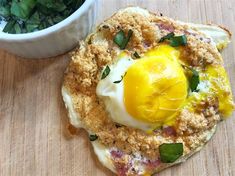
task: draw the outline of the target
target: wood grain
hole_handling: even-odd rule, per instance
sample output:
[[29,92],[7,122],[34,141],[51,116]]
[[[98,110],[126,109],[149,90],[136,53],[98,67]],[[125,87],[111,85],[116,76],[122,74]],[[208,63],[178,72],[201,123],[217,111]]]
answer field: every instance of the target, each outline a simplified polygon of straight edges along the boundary
[[[59,56],[55,58],[39,60],[30,60],[19,58],[4,51],[0,50],[0,153],[0,176],[105,176],[111,176],[112,173],[100,165],[95,156],[87,139],[87,134],[81,130],[76,138],[68,138],[66,129],[67,121],[66,111],[63,104],[60,91],[64,71],[69,61],[68,55]],[[117,10],[128,5],[136,5],[147,8],[154,12],[160,11],[165,15],[181,20],[202,23],[212,22],[222,24],[235,33],[235,0],[127,0],[102,0],[98,22],[109,16]],[[235,121],[233,117],[221,123],[214,137],[205,147],[202,151],[192,157],[185,163],[166,170],[160,173],[161,176],[179,176],[183,175],[196,176],[231,176],[235,175]],[[225,66],[228,71],[233,89],[235,95],[235,43],[231,43],[223,53],[225,61]]]

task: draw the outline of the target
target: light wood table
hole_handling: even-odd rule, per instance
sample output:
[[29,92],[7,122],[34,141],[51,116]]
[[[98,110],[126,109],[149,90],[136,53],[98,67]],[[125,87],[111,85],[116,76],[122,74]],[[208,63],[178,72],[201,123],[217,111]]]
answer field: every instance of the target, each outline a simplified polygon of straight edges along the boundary
[[[113,175],[112,173],[99,164],[91,148],[87,135],[83,130],[79,131],[79,135],[74,138],[68,137],[66,127],[68,121],[66,111],[62,99],[60,91],[63,77],[63,73],[69,61],[69,57],[65,55],[50,59],[34,60],[29,60],[20,58],[1,50],[0,53],[0,176],[98,176],[108,176]],[[101,9],[98,22],[109,16],[117,10],[128,5],[139,5],[155,12],[159,11],[168,16],[185,21],[191,21],[197,23],[201,23],[211,22],[225,25],[235,34],[235,0],[130,0],[126,1],[122,0],[102,0]],[[185,163],[163,171],[158,175],[165,176],[235,176],[235,116],[221,123],[213,139],[206,145],[204,149],[192,157]],[[235,43],[232,43],[223,53],[225,61],[225,67],[229,73],[234,95],[235,93]]]

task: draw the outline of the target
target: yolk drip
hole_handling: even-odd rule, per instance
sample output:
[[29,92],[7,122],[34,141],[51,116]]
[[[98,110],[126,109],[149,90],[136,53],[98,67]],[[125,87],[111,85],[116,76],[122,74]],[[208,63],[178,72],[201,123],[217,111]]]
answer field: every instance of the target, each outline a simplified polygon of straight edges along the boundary
[[218,65],[214,66],[208,66],[206,70],[207,70],[206,73],[207,80],[208,78],[212,85],[210,91],[211,92],[212,92],[218,97],[219,103],[219,110],[223,117],[227,117],[231,115],[234,109],[233,96],[231,92],[231,89],[228,77],[225,70],[222,66]]
[[127,112],[135,118],[142,121],[149,123],[154,123],[159,126],[163,124],[167,121],[173,120],[178,110],[184,102],[187,96],[187,88],[188,90],[187,80],[183,70],[181,66],[178,62],[180,53],[172,47],[166,45],[162,45],[146,53],[144,57],[138,60],[132,65],[128,69],[125,77],[124,78],[124,102]]

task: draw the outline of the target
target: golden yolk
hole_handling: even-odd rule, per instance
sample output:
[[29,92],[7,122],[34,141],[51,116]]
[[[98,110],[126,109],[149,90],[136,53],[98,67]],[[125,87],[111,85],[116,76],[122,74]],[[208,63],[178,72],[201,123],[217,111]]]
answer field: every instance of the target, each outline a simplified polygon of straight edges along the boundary
[[132,65],[128,69],[126,74],[124,78],[124,102],[127,112],[135,118],[142,121],[149,123],[153,123],[159,126],[163,124],[167,121],[174,119],[176,113],[186,99],[188,86],[186,77],[182,68],[178,61],[180,53],[172,47],[166,45],[162,45],[146,53],[144,57],[138,60]]
[[212,92],[218,97],[219,103],[219,110],[221,114],[225,117],[227,117],[231,115],[234,109],[233,96],[231,92],[231,90],[229,80],[225,70],[222,66],[218,65],[213,66],[211,65],[207,67],[206,72],[207,80],[208,78],[212,85],[210,91],[211,92]]

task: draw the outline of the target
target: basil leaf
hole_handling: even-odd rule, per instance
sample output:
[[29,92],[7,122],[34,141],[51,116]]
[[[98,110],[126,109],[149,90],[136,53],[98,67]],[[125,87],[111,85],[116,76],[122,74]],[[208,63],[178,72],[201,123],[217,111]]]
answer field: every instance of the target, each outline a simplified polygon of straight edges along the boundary
[[136,58],[141,58],[141,56],[136,52],[132,55]]
[[195,69],[190,68],[190,69],[192,72],[192,76],[190,80],[190,88],[192,92],[197,92],[198,91],[197,88],[200,81],[199,74]]
[[58,23],[62,21],[64,18],[58,15],[54,17],[53,20],[54,23]]
[[123,30],[121,30],[115,35],[114,39],[114,43],[115,43],[121,48],[125,40],[125,34]]
[[160,39],[159,42],[160,43],[166,40],[170,40],[171,38],[175,36],[174,32],[172,32],[168,34]]
[[63,1],[59,0],[58,1],[52,0],[37,0],[37,4],[38,3],[40,4],[46,8],[50,9],[48,10],[53,10],[57,12],[61,12],[65,10],[66,8],[65,3],[64,5]]
[[15,33],[14,30],[14,26],[16,23],[16,21],[14,20],[10,21],[5,25],[5,26],[3,30],[3,32],[10,33]]
[[170,44],[172,47],[185,46],[187,43],[187,37],[184,35],[180,36],[175,36],[170,39]]
[[8,6],[2,7],[4,6],[0,7],[0,16],[4,16],[2,17],[6,18],[10,16],[10,6]]
[[20,18],[25,19],[29,18],[29,17],[32,12],[32,11],[36,4],[36,0],[23,0],[19,2],[15,1],[13,1],[11,7],[11,14],[15,16]]
[[8,1],[9,0],[0,0],[0,5],[2,6],[7,5]]
[[28,24],[35,24],[39,25],[41,22],[39,15],[38,11],[37,13],[36,11],[27,21]]
[[116,84],[119,83],[123,80],[123,76],[121,76],[121,79],[117,81],[112,82]]
[[30,32],[34,32],[36,29],[37,31],[37,29],[39,25],[35,24],[27,24],[26,27],[27,31]]
[[126,36],[124,31],[122,30],[120,30],[115,36],[113,40],[114,42],[115,43],[119,46],[121,50],[124,50],[126,47],[133,33],[133,31],[131,30],[129,30],[127,36]]
[[123,45],[123,49],[125,49],[133,33],[133,32],[134,31],[130,30],[129,29],[127,37],[124,44]]
[[90,141],[94,141],[98,139],[98,137],[95,133],[95,135],[89,135],[89,137]]
[[15,34],[20,34],[21,32],[21,28],[19,24],[17,23],[16,22],[14,26]]
[[103,72],[101,78],[102,79],[106,78],[110,72],[111,71],[109,66],[106,66],[106,67]]
[[126,75],[127,73],[126,71],[125,73],[122,77],[121,75],[121,79],[117,81],[112,82],[116,84],[121,82]]
[[183,155],[183,144],[181,143],[170,143],[168,144],[166,143],[159,146],[159,148],[160,158],[163,163],[172,163],[176,161],[179,157]]
[[179,36],[175,36],[174,32],[172,32],[163,37],[159,40],[159,43],[166,41],[164,40],[169,40],[170,44],[169,42],[170,46],[173,46],[171,47],[185,46],[187,43],[187,39],[186,35]]

